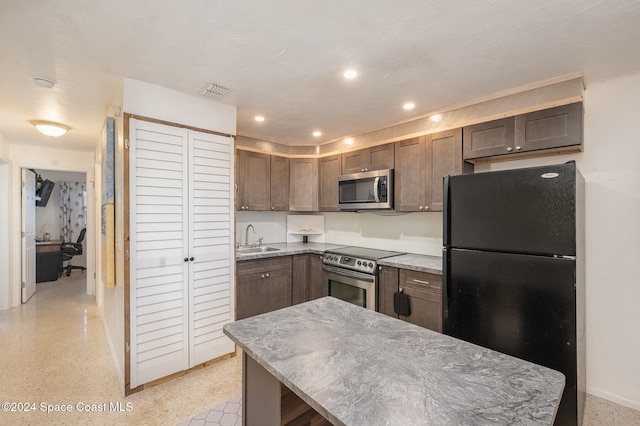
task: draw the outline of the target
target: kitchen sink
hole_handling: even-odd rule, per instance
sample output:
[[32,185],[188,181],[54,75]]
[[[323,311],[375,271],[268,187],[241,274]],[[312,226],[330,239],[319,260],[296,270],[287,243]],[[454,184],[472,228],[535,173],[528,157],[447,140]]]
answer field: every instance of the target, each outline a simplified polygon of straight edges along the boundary
[[267,252],[278,251],[281,249],[267,246],[263,246],[261,247],[241,247],[237,249],[236,248],[236,253],[239,254],[247,254],[260,253]]

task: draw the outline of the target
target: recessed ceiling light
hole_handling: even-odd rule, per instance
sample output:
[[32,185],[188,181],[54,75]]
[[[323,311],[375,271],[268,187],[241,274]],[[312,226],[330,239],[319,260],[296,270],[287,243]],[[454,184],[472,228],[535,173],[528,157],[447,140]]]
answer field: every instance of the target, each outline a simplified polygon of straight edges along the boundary
[[64,135],[70,128],[67,126],[57,123],[45,121],[32,121],[32,123],[36,128],[38,130],[42,133],[48,136],[54,137],[58,137]]
[[265,120],[265,117],[263,116],[255,116],[255,121],[262,122],[266,121]]
[[346,70],[343,75],[344,75],[345,78],[350,79],[354,79],[358,74],[356,70],[350,69],[351,70]]
[[437,114],[430,116],[429,119],[434,122],[440,122],[442,119],[442,115],[440,114]]
[[415,106],[416,105],[412,102],[408,102],[404,104],[403,107],[406,110],[410,110],[414,108]]
[[314,131],[313,134],[313,136],[318,137],[322,135],[323,134],[319,131]]

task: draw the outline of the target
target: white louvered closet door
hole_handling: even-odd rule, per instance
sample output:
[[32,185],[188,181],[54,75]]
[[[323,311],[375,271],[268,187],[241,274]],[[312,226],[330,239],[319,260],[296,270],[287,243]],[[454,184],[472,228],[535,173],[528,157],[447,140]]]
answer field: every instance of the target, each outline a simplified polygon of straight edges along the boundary
[[232,138],[130,119],[130,145],[131,253],[131,367],[130,388],[186,369],[234,351],[234,343],[223,334],[222,326],[233,319],[233,282],[234,272],[233,251],[233,232],[234,196],[233,187],[234,159]]
[[191,314],[190,319],[190,365],[193,366],[234,351],[234,343],[223,334],[222,326],[233,320],[233,229],[234,197],[233,186],[234,166],[233,138],[191,131],[189,135],[191,184],[190,189],[190,229],[189,234],[191,262],[189,272]]
[[189,200],[188,179],[188,130],[132,119],[130,123],[130,216],[131,260],[130,267],[131,349],[130,388],[134,387],[188,368],[189,362],[189,262],[183,260],[188,257],[188,204]]

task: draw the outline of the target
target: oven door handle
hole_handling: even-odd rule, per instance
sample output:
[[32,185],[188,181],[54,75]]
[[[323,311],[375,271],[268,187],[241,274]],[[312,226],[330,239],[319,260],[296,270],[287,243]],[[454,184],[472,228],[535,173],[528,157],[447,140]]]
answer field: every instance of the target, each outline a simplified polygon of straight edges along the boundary
[[323,265],[322,269],[327,272],[335,274],[344,277],[357,279],[369,282],[375,282],[375,276],[367,274],[349,270],[345,270],[344,268],[336,267],[328,265]]

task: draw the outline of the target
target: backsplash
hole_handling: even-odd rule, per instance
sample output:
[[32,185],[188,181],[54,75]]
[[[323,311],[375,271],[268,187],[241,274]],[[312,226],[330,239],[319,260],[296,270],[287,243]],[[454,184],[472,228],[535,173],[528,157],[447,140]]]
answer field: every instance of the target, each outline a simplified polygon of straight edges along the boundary
[[[351,212],[322,213],[325,217],[325,243],[350,245],[403,252],[437,256],[441,256],[442,246],[442,214],[437,212],[419,213],[370,212],[357,213]],[[236,215],[236,241],[245,244],[245,231],[248,224],[252,224],[256,230],[255,235],[250,229],[249,238],[250,244],[262,237],[265,244],[287,241],[286,228],[286,220],[287,212],[253,212],[239,211]]]

